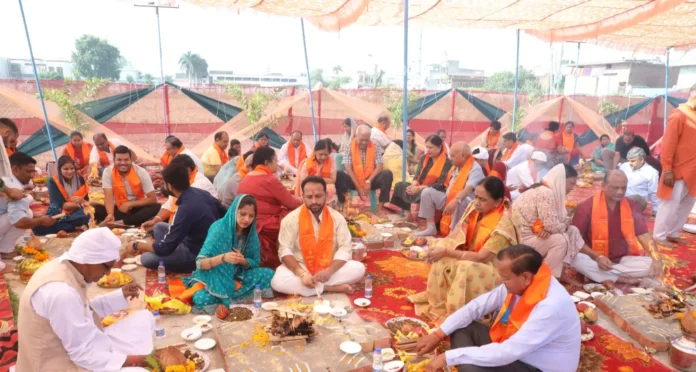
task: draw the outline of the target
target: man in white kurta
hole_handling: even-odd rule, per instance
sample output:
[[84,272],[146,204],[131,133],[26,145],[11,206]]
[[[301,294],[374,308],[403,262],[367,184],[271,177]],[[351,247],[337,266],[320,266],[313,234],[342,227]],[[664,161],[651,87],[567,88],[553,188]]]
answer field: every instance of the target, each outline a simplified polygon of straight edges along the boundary
[[501,160],[507,167],[507,169],[511,169],[520,164],[529,160],[534,150],[533,146],[529,144],[518,142],[515,133],[510,132],[503,135],[503,143],[504,147],[501,156]]
[[[106,167],[114,165],[114,151],[116,147],[126,145],[120,139],[116,138],[107,139],[106,135],[102,133],[96,133],[93,137],[94,146],[92,147],[89,158],[89,163],[92,168],[94,163],[101,174]],[[104,154],[106,158],[102,159],[100,155],[100,152]],[[133,161],[137,160],[134,153],[134,155]]]
[[370,139],[374,144],[377,150],[380,154],[384,154],[384,153],[391,142],[391,139],[387,136],[386,131],[390,128],[391,124],[391,118],[387,115],[383,115],[378,118],[377,125],[371,128],[371,134]]
[[540,151],[534,151],[529,161],[521,163],[508,171],[506,179],[506,186],[512,190],[511,193],[512,200],[515,200],[521,193],[532,185],[541,181],[543,177],[542,170],[545,166],[547,159],[546,154]]
[[628,151],[627,157],[628,162],[621,165],[620,170],[624,172],[628,178],[628,183],[626,191],[626,197],[635,200],[641,207],[641,211],[647,207],[647,203],[651,201],[652,213],[653,217],[656,213],[660,202],[657,196],[657,192],[659,181],[659,175],[657,170],[645,162],[646,153],[641,147],[635,147]]
[[[277,292],[308,297],[325,292],[346,293],[353,293],[352,284],[359,281],[365,273],[365,267],[362,263],[352,260],[352,251],[351,236],[345,219],[340,213],[326,206],[326,183],[321,177],[311,176],[303,180],[302,187],[304,205],[287,215],[281,222],[279,237],[279,257],[283,264],[277,268],[270,286]],[[300,221],[300,216],[308,211],[311,215],[311,219],[314,235],[317,240],[317,250],[331,250],[332,258],[330,264],[326,267],[321,267],[319,271],[311,272],[312,268],[307,265],[300,242],[301,238],[300,231],[302,227]],[[320,244],[319,236],[323,222],[326,217],[333,219],[333,244]]]
[[[291,136],[291,141],[284,144],[280,149],[278,158],[279,160],[278,166],[286,171],[285,172],[293,175],[297,175],[298,170],[300,163],[306,159],[312,153],[312,148],[303,142],[303,134],[299,131],[294,131]],[[289,151],[293,153],[291,158]]]
[[123,368],[127,366],[138,365],[153,349],[152,333],[155,327],[155,319],[148,310],[133,311],[126,318],[102,330],[100,318],[127,308],[129,304],[127,298],[138,298],[140,286],[131,282],[119,290],[88,300],[87,287],[109,271],[118,258],[121,242],[107,227],[87,231],[76,238],[68,252],[41,267],[32,277],[22,295],[19,307],[19,352],[16,372],[48,372],[88,370],[98,372],[123,371],[146,371],[141,368]]

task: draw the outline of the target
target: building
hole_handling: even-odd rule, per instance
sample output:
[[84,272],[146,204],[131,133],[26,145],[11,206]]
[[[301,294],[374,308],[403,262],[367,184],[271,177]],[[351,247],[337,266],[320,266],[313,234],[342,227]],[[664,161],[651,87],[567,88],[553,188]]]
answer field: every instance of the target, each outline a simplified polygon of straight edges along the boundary
[[455,60],[450,60],[441,64],[436,64],[428,65],[424,83],[425,89],[432,90],[442,90],[456,88],[456,89],[481,88],[484,86],[486,80],[483,70],[464,69],[459,67],[459,61]]
[[[248,85],[264,87],[275,87],[288,86],[307,87],[307,77],[298,75],[288,76],[277,73],[257,74],[236,74],[232,71],[218,70],[210,70],[207,82],[211,84],[229,82],[241,85]],[[179,72],[175,78],[176,82],[188,83],[188,76]]]
[[[34,74],[31,59],[15,58],[8,58],[0,57],[0,79],[34,79]],[[46,72],[55,72],[64,78],[68,77],[72,79],[72,62],[70,61],[57,59],[35,59],[36,66],[39,73]]]
[[[655,89],[665,89],[665,76],[666,68],[664,63],[658,61],[636,60],[628,60],[581,64],[578,68],[577,87],[575,87],[575,80],[576,66],[565,66],[563,73],[565,80],[565,87],[564,94],[569,95],[573,94],[598,96],[617,95],[629,95],[644,94]],[[670,67],[669,84],[670,89],[676,86],[680,72],[680,67]]]

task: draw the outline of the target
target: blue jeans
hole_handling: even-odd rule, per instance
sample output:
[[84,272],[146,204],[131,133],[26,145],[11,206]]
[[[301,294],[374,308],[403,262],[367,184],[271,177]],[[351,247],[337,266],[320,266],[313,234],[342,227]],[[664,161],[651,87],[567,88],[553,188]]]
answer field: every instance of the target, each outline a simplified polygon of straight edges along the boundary
[[[160,261],[163,261],[167,272],[190,273],[196,269],[196,261],[197,254],[192,252],[181,242],[174,251],[170,255],[164,256],[160,256],[154,253],[147,252],[142,254],[141,259],[142,265],[149,269],[157,270]],[[169,224],[162,222],[158,222],[153,229],[153,233],[155,241],[162,241],[169,230]]]

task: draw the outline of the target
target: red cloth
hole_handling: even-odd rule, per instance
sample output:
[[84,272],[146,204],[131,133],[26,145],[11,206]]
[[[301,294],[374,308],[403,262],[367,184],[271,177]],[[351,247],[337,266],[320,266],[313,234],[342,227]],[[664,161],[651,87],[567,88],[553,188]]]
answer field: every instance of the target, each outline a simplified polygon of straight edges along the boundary
[[534,145],[536,149],[540,150],[549,151],[557,151],[559,145],[562,145],[562,140],[561,136],[557,134],[553,134],[553,133],[549,131],[545,131],[540,134],[537,138]]
[[291,211],[302,205],[301,201],[293,196],[274,175],[263,175],[247,175],[240,183],[238,188],[237,195],[244,194],[248,194],[254,196],[257,203],[257,231],[259,235],[261,247],[261,267],[274,269],[281,265],[278,256],[278,238],[280,226],[280,222],[284,216]]
[[[613,211],[608,208],[609,232],[609,257],[614,263],[618,262],[629,253],[629,248],[626,241],[623,237],[621,230],[620,207],[617,205]],[[572,224],[578,228],[586,244],[591,247],[592,242],[591,221],[593,205],[593,198],[589,198],[578,205],[575,215],[573,217]],[[635,231],[636,237],[649,232],[646,222],[639,205],[635,201],[628,199],[634,221]]]
[[[506,180],[507,170],[505,163],[498,161],[497,160],[491,171],[497,171],[501,176],[504,184]],[[504,195],[506,199],[511,200],[511,195],[509,190],[507,186],[505,186],[505,188]],[[482,168],[485,177],[488,177],[489,175],[486,169]]]

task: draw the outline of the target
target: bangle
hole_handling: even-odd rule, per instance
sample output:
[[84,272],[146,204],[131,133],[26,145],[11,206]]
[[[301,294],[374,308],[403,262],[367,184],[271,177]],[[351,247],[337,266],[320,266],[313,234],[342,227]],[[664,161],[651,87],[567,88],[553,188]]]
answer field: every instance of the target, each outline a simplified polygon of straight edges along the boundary
[[157,217],[156,215],[153,219],[154,221],[155,218],[160,220],[161,222],[162,220],[162,218],[161,217],[157,215]]

